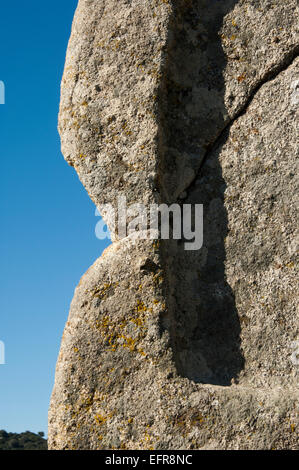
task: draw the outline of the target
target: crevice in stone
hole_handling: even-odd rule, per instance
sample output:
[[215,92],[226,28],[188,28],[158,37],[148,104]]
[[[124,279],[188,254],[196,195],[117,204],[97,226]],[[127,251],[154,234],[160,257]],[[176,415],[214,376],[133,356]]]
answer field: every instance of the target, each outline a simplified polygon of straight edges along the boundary
[[[161,319],[162,329],[168,330],[174,362],[177,374],[196,383],[227,387],[240,382],[245,365],[245,360],[241,339],[241,323],[234,292],[226,277],[226,256],[225,238],[228,232],[228,215],[223,200],[225,182],[223,178],[221,165],[217,161],[221,145],[225,141],[230,128],[238,118],[245,114],[256,95],[263,85],[273,80],[282,72],[289,68],[298,55],[298,45],[284,55],[277,65],[270,67],[252,88],[248,90],[248,96],[228,121],[220,124],[211,141],[191,182],[184,190],[187,194],[180,200],[171,200],[182,205],[187,201],[193,204],[199,202],[208,208],[212,201],[220,201],[214,212],[213,223],[204,214],[204,240],[208,240],[217,226],[218,239],[210,250],[211,242],[205,243],[202,251],[191,254],[183,250],[183,240],[177,243],[164,240],[161,249],[162,266],[166,277],[167,287],[165,292],[167,317]],[[175,157],[179,160],[183,145],[192,153],[185,140],[177,139],[175,130],[179,130],[171,111],[179,109],[178,124],[183,114],[185,101],[178,102],[174,100],[181,90],[173,92],[171,88],[161,90],[161,95],[164,99],[160,121],[161,134],[160,153],[166,161],[162,174],[170,168]],[[212,189],[194,188],[206,162],[212,155],[215,159],[216,165],[211,169],[205,167],[210,178]],[[217,44],[219,70],[224,70],[227,62],[221,46]],[[178,61],[173,57],[165,69],[165,77],[171,79],[175,74],[170,65]],[[165,191],[164,199],[168,197],[171,182],[169,177],[162,187]],[[183,69],[188,77],[191,65],[187,56]],[[170,43],[172,49],[179,57],[179,49]],[[220,78],[221,91],[225,89],[225,85]],[[175,175],[177,171],[176,164],[170,175]],[[177,155],[168,151],[173,148],[178,151]],[[192,129],[199,130],[196,122]],[[221,104],[224,109],[224,96]]]
[[210,154],[215,150],[221,141],[223,137],[229,130],[236,120],[237,120],[246,113],[249,107],[256,95],[263,86],[271,81],[276,79],[280,73],[284,72],[292,65],[299,55],[299,45],[296,45],[293,49],[286,54],[281,62],[273,67],[272,69],[268,70],[258,83],[254,86],[247,99],[243,106],[238,110],[232,118],[225,126],[215,139],[208,147],[201,164],[194,178],[190,184],[185,190],[188,195],[192,190],[204,166],[208,159]]

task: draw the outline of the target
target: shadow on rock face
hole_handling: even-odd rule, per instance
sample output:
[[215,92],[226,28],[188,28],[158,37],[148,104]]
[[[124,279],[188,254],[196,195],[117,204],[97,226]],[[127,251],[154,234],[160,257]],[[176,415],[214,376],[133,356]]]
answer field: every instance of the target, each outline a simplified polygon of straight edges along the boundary
[[227,124],[228,119],[224,102],[225,85],[223,75],[226,65],[226,58],[222,48],[220,34],[224,16],[232,10],[237,0],[178,0],[173,2],[174,12],[169,32],[160,96],[160,134],[159,138],[161,163],[159,185],[164,202],[179,202],[183,204],[203,204],[204,216],[204,243],[202,249],[195,251],[185,251],[183,241],[163,241],[164,268],[168,275],[168,313],[162,322],[164,328],[169,329],[176,368],[179,374],[196,382],[226,386],[231,384],[232,379],[237,379],[244,365],[240,344],[240,325],[233,292],[226,280],[225,269],[225,239],[228,229],[228,220],[224,202],[225,183],[218,157],[222,144],[204,160],[205,154]]

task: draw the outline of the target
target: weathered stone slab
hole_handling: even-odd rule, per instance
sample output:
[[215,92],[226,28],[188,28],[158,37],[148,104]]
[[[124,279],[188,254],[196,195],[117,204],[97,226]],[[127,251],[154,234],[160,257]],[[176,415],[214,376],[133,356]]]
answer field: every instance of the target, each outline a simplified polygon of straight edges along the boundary
[[182,241],[119,239],[117,232],[113,233],[114,242],[85,274],[76,290],[62,342],[49,414],[49,443],[51,449],[295,449],[297,445],[298,368],[293,344],[298,340],[297,291],[296,278],[298,182],[296,174],[298,103],[298,10],[296,1],[252,0],[166,1],[80,0],[74,21],[63,79],[59,129],[65,158],[76,170],[90,196],[100,209],[108,202],[115,206],[118,196],[126,195],[128,203],[175,202],[204,205],[204,245],[199,251],[185,251]]

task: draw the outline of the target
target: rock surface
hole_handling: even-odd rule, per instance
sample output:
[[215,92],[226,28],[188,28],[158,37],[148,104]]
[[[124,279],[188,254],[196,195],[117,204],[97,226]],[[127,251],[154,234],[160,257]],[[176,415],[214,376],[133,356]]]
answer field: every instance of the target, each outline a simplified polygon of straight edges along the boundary
[[298,337],[296,258],[298,235],[296,230],[298,182],[296,171],[297,155],[298,87],[298,8],[295,0],[280,2],[273,0],[151,0],[80,0],[74,21],[63,80],[59,126],[64,157],[76,170],[87,191],[105,218],[104,203],[115,205],[119,196],[125,195],[129,203],[175,202],[204,205],[204,245],[199,251],[186,251],[180,240],[137,240],[130,236],[122,238],[112,229],[113,243],[83,276],[76,290],[62,342],[49,414],[49,447],[58,449],[296,449],[298,440],[298,361],[293,347]]

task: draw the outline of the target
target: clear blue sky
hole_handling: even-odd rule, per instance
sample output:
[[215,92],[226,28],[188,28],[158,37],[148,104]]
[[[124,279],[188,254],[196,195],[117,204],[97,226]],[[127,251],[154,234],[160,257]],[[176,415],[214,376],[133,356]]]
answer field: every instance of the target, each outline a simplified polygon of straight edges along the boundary
[[67,44],[77,0],[42,2],[38,0],[18,0],[14,2],[2,2],[0,10],[0,79],[6,85],[6,105],[0,105],[0,153],[1,159],[0,192],[1,225],[0,240],[1,277],[0,282],[0,340],[4,341],[6,350],[6,365],[0,365],[0,428],[12,432],[21,432],[26,430],[47,432],[47,413],[61,337],[75,287],[81,276],[109,243],[97,240],[94,231],[98,219],[95,215],[95,208],[73,169],[63,160],[57,128],[57,117],[59,101],[59,91]]

